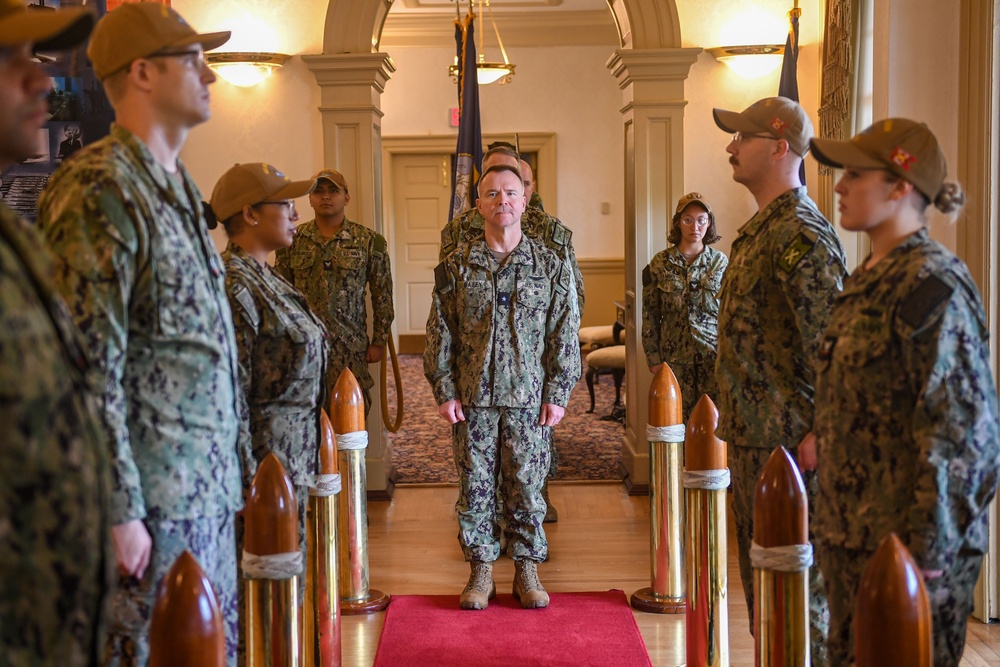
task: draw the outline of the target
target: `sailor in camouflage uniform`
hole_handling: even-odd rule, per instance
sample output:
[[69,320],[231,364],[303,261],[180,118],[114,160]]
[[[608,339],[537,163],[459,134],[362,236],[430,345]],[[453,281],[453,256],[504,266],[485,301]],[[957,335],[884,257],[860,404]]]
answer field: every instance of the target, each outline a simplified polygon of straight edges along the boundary
[[39,202],[39,227],[59,261],[54,274],[102,377],[101,408],[112,437],[111,525],[120,576],[114,598],[106,658],[109,665],[145,665],[148,659],[148,623],[159,583],[181,552],[190,550],[212,583],[225,619],[229,661],[234,665],[237,628],[234,513],[241,508],[237,358],[232,321],[224,287],[224,268],[207,231],[199,192],[178,158],[188,130],[209,118],[208,87],[216,78],[204,63],[202,49],[222,45],[230,33],[198,34],[171,8],[157,3],[126,4],[105,15],[95,28],[87,53],[117,115],[109,136],[73,154],[52,177]]
[[663,363],[667,363],[681,387],[684,422],[702,395],[707,394],[716,402],[717,396],[715,377],[719,291],[728,260],[724,254],[709,246],[721,238],[717,233],[715,219],[707,201],[697,192],[686,194],[678,201],[668,237],[671,246],[656,255],[642,273],[643,298],[642,342],[650,370],[654,375]]
[[[727,148],[735,181],[744,185],[754,197],[760,210],[742,227],[731,249],[730,263],[723,279],[718,328],[717,376],[720,418],[717,434],[729,443],[729,464],[733,474],[733,501],[741,575],[752,627],[754,588],[749,553],[753,535],[753,503],[756,485],[765,462],[775,447],[784,446],[798,461],[806,486],[811,512],[815,507],[815,439],[813,435],[813,391],[817,354],[832,304],[847,272],[843,246],[800,182],[799,169],[813,133],[811,122],[797,102],[780,97],[762,99],[741,112],[714,109],[716,124],[725,131],[736,133]],[[826,665],[825,640],[829,615],[819,567],[810,568],[810,613],[812,665]]]
[[[572,231],[556,218],[547,214],[539,208],[528,206],[521,217],[521,230],[524,235],[539,242],[555,252],[573,271],[579,313],[582,319],[585,297],[583,281],[572,244]],[[477,209],[473,208],[452,220],[442,231],[439,261],[443,260],[458,247],[482,236],[485,228],[485,220]],[[520,169],[526,198],[534,194],[534,179],[529,166],[507,143],[494,143],[484,156],[482,165],[483,173],[494,165],[506,164]],[[543,489],[543,495],[546,505],[545,522],[556,522],[559,515],[549,499],[548,480],[554,478],[558,470],[558,452],[553,440],[550,446],[550,466]]]
[[424,369],[443,417],[453,425],[454,454],[461,484],[458,503],[459,539],[466,559],[471,562],[471,576],[459,602],[462,609],[484,609],[495,592],[491,565],[500,555],[499,530],[496,513],[496,487],[499,473],[511,483],[503,505],[515,564],[514,594],[525,608],[547,607],[549,597],[537,579],[536,565],[548,552],[542,522],[546,508],[540,492],[549,464],[550,428],[559,422],[580,372],[578,335],[579,319],[571,270],[556,254],[520,232],[520,218],[526,203],[519,171],[510,165],[491,166],[480,182],[478,208],[486,221],[486,234],[460,247],[435,269],[435,288],[427,328]]
[[923,212],[931,202],[945,214],[959,209],[965,198],[957,184],[945,183],[946,163],[935,137],[925,124],[899,118],[880,121],[849,141],[812,140],[813,154],[823,164],[846,169],[837,187],[844,229],[868,233],[872,253],[848,280],[837,299],[823,340],[816,392],[819,488],[815,527],[831,606],[830,650],[832,665],[854,664],[853,611],[863,570],[884,536],[896,532],[923,571],[933,618],[935,667],[958,666],[965,645],[966,620],[973,607],[973,591],[988,545],[988,509],[997,487],[1000,458],[997,397],[990,366],[987,325],[979,292],[965,264],[929,236]]
[[[292,245],[298,216],[293,199],[307,195],[315,181],[294,182],[272,166],[264,163],[236,164],[221,177],[213,191],[210,207],[223,224],[230,241],[222,256],[226,267],[226,288],[233,316],[238,351],[241,392],[241,442],[252,442],[252,451],[243,453],[243,492],[248,493],[258,464],[270,453],[275,453],[292,480],[298,504],[299,547],[306,563],[306,515],[310,488],[315,485],[320,436],[320,409],[325,403],[326,330],[300,294],[266,264],[266,258],[272,251]],[[242,552],[243,517],[237,519],[238,552]],[[245,645],[245,616],[240,618],[241,661]],[[305,576],[299,578],[301,600],[305,585]],[[241,601],[243,593],[241,569]]]
[[[4,427],[0,465],[0,663],[13,666],[91,667],[99,664],[103,641],[104,611],[114,572],[108,529],[110,475],[106,435],[96,407],[97,384],[88,372],[90,367],[82,339],[52,281],[52,258],[33,228],[0,201],[0,423]],[[0,0],[0,171],[35,154],[38,130],[43,121],[50,78],[34,57],[34,49],[49,51],[73,47],[87,37],[95,21],[91,14],[78,9],[47,12],[29,11],[20,0]]]
[[[316,186],[309,196],[316,218],[298,227],[292,247],[276,252],[275,270],[304,295],[312,311],[320,317],[329,333],[331,350],[327,373],[327,389],[331,392],[343,368],[349,368],[361,386],[365,402],[366,416],[371,404],[371,389],[374,385],[368,366],[383,360],[394,315],[391,268],[385,237],[346,218],[344,208],[350,199],[346,180],[340,172],[327,168],[313,176]],[[366,284],[370,291],[373,312],[371,340],[367,334]]]

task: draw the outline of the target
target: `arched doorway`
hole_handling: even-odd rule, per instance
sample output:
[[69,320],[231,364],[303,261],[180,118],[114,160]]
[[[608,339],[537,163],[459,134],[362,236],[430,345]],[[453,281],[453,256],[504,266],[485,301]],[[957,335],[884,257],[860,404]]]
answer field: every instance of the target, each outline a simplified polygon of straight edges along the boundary
[[[645,431],[650,377],[641,362],[641,271],[665,236],[671,204],[683,191],[683,133],[684,81],[701,48],[682,48],[677,10],[673,0],[607,0],[620,44],[606,65],[623,93],[622,130],[624,138],[626,337],[627,354],[626,393],[629,408],[622,446],[625,482],[634,493],[648,490],[649,468]],[[323,54],[303,57],[320,86],[324,154],[328,163],[339,165],[350,183],[360,184],[353,192],[359,220],[372,220],[375,228],[382,230],[381,93],[395,68],[388,54],[379,51],[380,37],[391,4],[385,0],[357,0],[350,2],[332,0],[327,11]],[[389,490],[389,453],[380,423],[369,424],[368,477],[370,491]]]

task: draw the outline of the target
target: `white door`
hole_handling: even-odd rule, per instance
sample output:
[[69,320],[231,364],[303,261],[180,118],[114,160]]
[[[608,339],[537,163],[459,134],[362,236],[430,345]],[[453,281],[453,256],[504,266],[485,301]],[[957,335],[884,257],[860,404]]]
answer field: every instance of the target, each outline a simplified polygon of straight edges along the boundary
[[393,261],[396,301],[398,311],[396,319],[400,353],[422,353],[425,336],[425,327],[431,303],[431,292],[434,281],[433,271],[438,262],[440,231],[448,220],[450,196],[450,156],[441,154],[394,154],[392,158],[392,183],[394,256]]

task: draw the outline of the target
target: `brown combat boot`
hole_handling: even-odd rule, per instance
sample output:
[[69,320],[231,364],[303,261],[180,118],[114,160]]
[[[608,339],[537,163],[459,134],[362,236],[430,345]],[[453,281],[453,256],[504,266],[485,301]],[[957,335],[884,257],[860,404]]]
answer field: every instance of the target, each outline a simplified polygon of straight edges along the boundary
[[460,596],[460,608],[466,610],[482,610],[487,608],[489,600],[496,596],[496,588],[492,576],[492,562],[472,561],[471,566],[471,572],[467,585]]
[[549,596],[537,578],[536,562],[527,560],[517,560],[515,564],[515,572],[513,586],[513,597],[518,600],[524,609],[543,608],[549,605]]
[[542,491],[542,496],[546,504],[546,511],[544,516],[543,523],[554,523],[558,521],[558,513],[551,501],[549,495],[549,480],[547,479],[543,482]]

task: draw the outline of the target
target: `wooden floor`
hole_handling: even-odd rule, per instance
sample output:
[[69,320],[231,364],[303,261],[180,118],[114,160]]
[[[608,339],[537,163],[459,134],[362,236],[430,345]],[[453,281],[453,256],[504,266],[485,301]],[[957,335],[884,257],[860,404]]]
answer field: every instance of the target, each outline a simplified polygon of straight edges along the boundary
[[[551,560],[539,566],[539,578],[549,591],[562,592],[622,589],[627,595],[650,585],[649,534],[649,510],[647,497],[628,497],[619,483],[558,483],[551,486],[550,495],[559,512],[559,523],[546,525]],[[391,594],[454,594],[457,600],[470,572],[457,543],[454,509],[457,487],[397,487],[393,501],[369,502],[369,566],[371,587]],[[684,664],[684,616],[634,613],[654,666],[671,666]],[[753,666],[753,644],[736,561],[734,538],[729,542],[729,636],[732,667]],[[370,667],[373,663],[385,613],[342,618],[343,667]],[[1000,666],[1000,624],[986,625],[970,619],[967,646],[961,667]],[[494,577],[501,592],[508,592],[513,573],[513,562],[505,557],[495,564]]]

